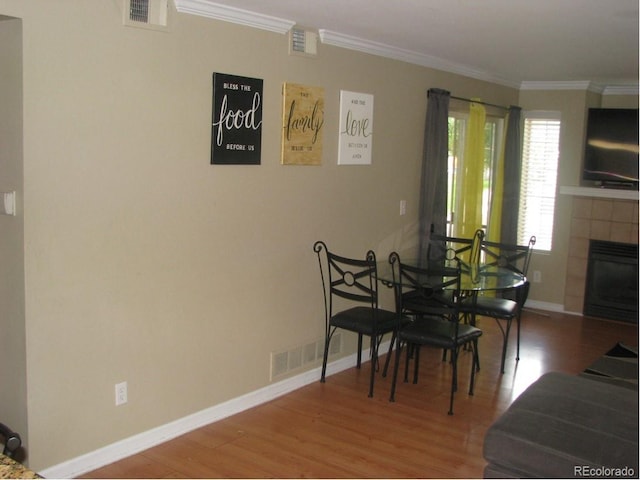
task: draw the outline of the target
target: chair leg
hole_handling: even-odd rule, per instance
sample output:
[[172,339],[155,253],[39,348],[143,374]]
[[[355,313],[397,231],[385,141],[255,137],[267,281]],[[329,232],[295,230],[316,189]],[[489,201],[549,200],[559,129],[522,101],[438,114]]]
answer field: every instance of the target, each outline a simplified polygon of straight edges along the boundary
[[420,345],[416,345],[415,348],[414,367],[414,371],[413,384],[417,384],[418,382],[419,367],[420,355],[420,349],[421,349]]
[[359,333],[358,338],[357,358],[357,363],[356,368],[360,369],[361,365],[361,356],[363,339],[363,335]]
[[513,318],[508,318],[510,319],[506,319],[506,326],[503,330],[501,326],[501,328],[503,335],[503,344],[501,360],[501,366],[500,370],[501,374],[504,374],[504,369],[509,335],[512,322]]
[[384,377],[386,377],[388,370],[388,368],[393,349],[394,344],[397,336],[395,331],[393,331],[391,339],[389,349],[386,359],[385,358],[385,363],[382,375]]
[[[463,347],[458,347],[451,350],[451,357],[453,381],[453,383],[455,391],[457,391],[458,387],[457,376],[457,361],[460,351],[461,348],[466,348],[466,345],[461,346]],[[454,361],[456,362],[454,365]]]
[[322,367],[321,380],[320,378],[321,383],[325,383],[325,378],[328,358],[329,346],[331,338],[331,335],[327,335],[325,338],[324,352],[323,357],[323,363]]
[[[400,361],[402,347],[402,343],[399,338],[397,342],[393,376],[391,388],[389,401],[394,402],[395,400],[395,394],[397,378],[399,365]],[[407,357],[409,354],[409,348],[407,348]]]
[[471,375],[470,382],[469,395],[473,395],[474,391],[474,385],[476,369],[475,367],[476,365],[478,354],[478,342],[476,338],[472,343],[473,354],[472,361]]
[[[379,366],[380,366],[378,357],[380,345],[382,343],[383,335],[379,335],[374,338],[372,338],[372,345],[375,340],[375,364],[374,364],[376,373],[378,370],[379,372]],[[372,354],[372,356],[372,362],[374,359]]]
[[369,392],[368,397],[373,397],[375,374],[378,362],[377,357],[377,349],[378,343],[376,335],[371,335],[371,347],[370,345],[371,352],[371,362],[370,381]]
[[417,346],[413,344],[407,344],[407,351],[405,360],[405,364],[404,379],[403,378],[404,383],[408,383],[408,372],[409,368],[410,358],[415,358]]
[[457,361],[458,353],[456,348],[451,349],[452,363],[453,370],[452,373],[452,377],[450,397],[450,404],[449,408],[448,415],[453,415],[453,409],[454,395],[457,388]]

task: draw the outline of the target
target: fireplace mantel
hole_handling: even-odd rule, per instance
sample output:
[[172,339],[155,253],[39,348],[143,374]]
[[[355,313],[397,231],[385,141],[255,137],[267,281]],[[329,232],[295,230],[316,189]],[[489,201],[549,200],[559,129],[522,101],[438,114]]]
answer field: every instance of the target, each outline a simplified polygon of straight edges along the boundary
[[576,196],[602,198],[630,200],[634,200],[638,201],[640,197],[637,190],[614,189],[591,187],[569,186],[560,186],[560,194]]

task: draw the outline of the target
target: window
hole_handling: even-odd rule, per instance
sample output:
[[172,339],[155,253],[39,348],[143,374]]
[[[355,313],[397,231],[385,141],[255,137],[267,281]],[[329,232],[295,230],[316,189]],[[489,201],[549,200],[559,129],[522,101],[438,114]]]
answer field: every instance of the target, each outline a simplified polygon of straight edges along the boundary
[[[560,112],[524,112],[523,117],[524,123],[520,198],[517,239],[518,244],[527,244],[532,235],[536,235],[536,249],[549,251],[552,247],[553,227],[559,150]],[[454,220],[460,204],[459,200],[462,195],[457,177],[464,173],[464,143],[468,114],[455,112],[450,112],[448,123],[448,187],[447,210],[447,234],[455,236]],[[500,151],[500,145],[503,132],[503,118],[488,116],[486,120],[484,145],[485,145],[482,205],[482,227],[486,229],[490,219],[490,215],[493,169]]]
[[518,228],[518,244],[526,244],[532,235],[536,235],[536,249],[549,251],[552,247],[552,240],[559,150],[560,116],[559,112],[524,112],[524,118],[521,187]]
[[[450,112],[448,120],[448,183],[447,216],[448,234],[456,236],[453,226],[456,213],[460,211],[459,200],[462,196],[461,183],[457,181],[458,175],[462,175],[464,171],[464,155],[465,132],[469,114],[456,112]],[[500,144],[504,119],[487,115],[484,131],[484,162],[482,208],[482,223],[485,230],[489,220],[492,185],[492,169],[500,152]]]

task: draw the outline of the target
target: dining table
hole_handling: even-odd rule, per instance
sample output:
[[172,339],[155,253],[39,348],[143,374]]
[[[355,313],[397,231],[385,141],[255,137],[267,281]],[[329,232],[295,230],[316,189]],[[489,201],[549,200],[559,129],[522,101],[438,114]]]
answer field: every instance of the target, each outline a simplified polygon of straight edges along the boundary
[[[479,295],[496,295],[500,292],[523,286],[527,280],[525,275],[511,268],[493,263],[489,264],[464,262],[457,259],[449,259],[434,267],[429,265],[430,274],[422,279],[414,275],[422,286],[427,287],[433,285],[434,271],[441,277],[456,276],[458,268],[460,272],[460,291],[463,301],[466,305],[465,312],[468,316],[467,320],[471,325],[476,326],[476,311],[477,299]],[[398,279],[394,277],[391,262],[377,262],[377,279],[384,285],[391,287],[402,286]],[[424,267],[424,261],[411,257],[401,258],[402,264],[418,267]],[[457,285],[452,283],[444,289],[456,289]],[[415,283],[409,286],[415,289]]]
[[[476,326],[476,307],[478,295],[496,295],[500,292],[523,286],[527,280],[526,276],[520,272],[511,268],[495,264],[471,263],[462,261],[448,260],[443,264],[438,266],[441,270],[443,276],[455,274],[456,269],[460,268],[460,291],[466,306],[465,310],[469,315],[468,321],[472,325]],[[398,279],[394,278],[391,264],[387,262],[377,262],[377,278],[384,286],[393,287],[398,284]],[[401,258],[402,264],[419,267],[424,267],[424,261],[411,257]],[[428,287],[433,279],[433,273],[424,279],[423,287]],[[453,290],[457,286],[453,284],[444,288]]]
[[[460,290],[465,294],[471,296],[476,296],[480,293],[485,292],[495,292],[520,287],[527,281],[525,275],[511,268],[506,267],[493,264],[472,264],[460,262]],[[379,281],[385,285],[390,287],[395,285],[397,281],[394,277],[392,271],[392,265],[388,262],[379,262],[377,266],[377,277]],[[415,258],[401,258],[402,263],[406,265],[417,266],[424,264]],[[455,264],[451,261],[444,265],[442,271],[445,276],[455,268]],[[425,286],[429,285],[429,278],[425,278]]]

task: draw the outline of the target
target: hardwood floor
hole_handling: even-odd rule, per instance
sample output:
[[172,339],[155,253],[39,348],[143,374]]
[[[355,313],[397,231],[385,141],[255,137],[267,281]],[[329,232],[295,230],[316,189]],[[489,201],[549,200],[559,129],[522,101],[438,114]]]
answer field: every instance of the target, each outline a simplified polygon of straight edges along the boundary
[[369,362],[359,371],[353,368],[327,378],[325,385],[317,382],[268,403],[202,428],[178,438],[87,474],[83,478],[432,478],[481,478],[485,464],[482,456],[483,438],[488,427],[525,388],[547,371],[560,371],[577,374],[619,341],[631,345],[638,345],[638,330],[636,325],[557,314],[526,311],[523,317],[520,362],[515,362],[515,330],[511,335],[504,376],[499,373],[501,336],[494,320],[481,317],[480,326],[485,333],[480,339],[481,370],[476,377],[475,396],[467,395],[471,354],[463,353],[459,360],[459,390],[456,396],[453,416],[447,416],[451,368],[441,357],[440,350],[422,349],[419,384],[401,383],[402,366],[394,404],[388,401],[391,377],[383,378],[378,373],[374,399],[367,398]]

